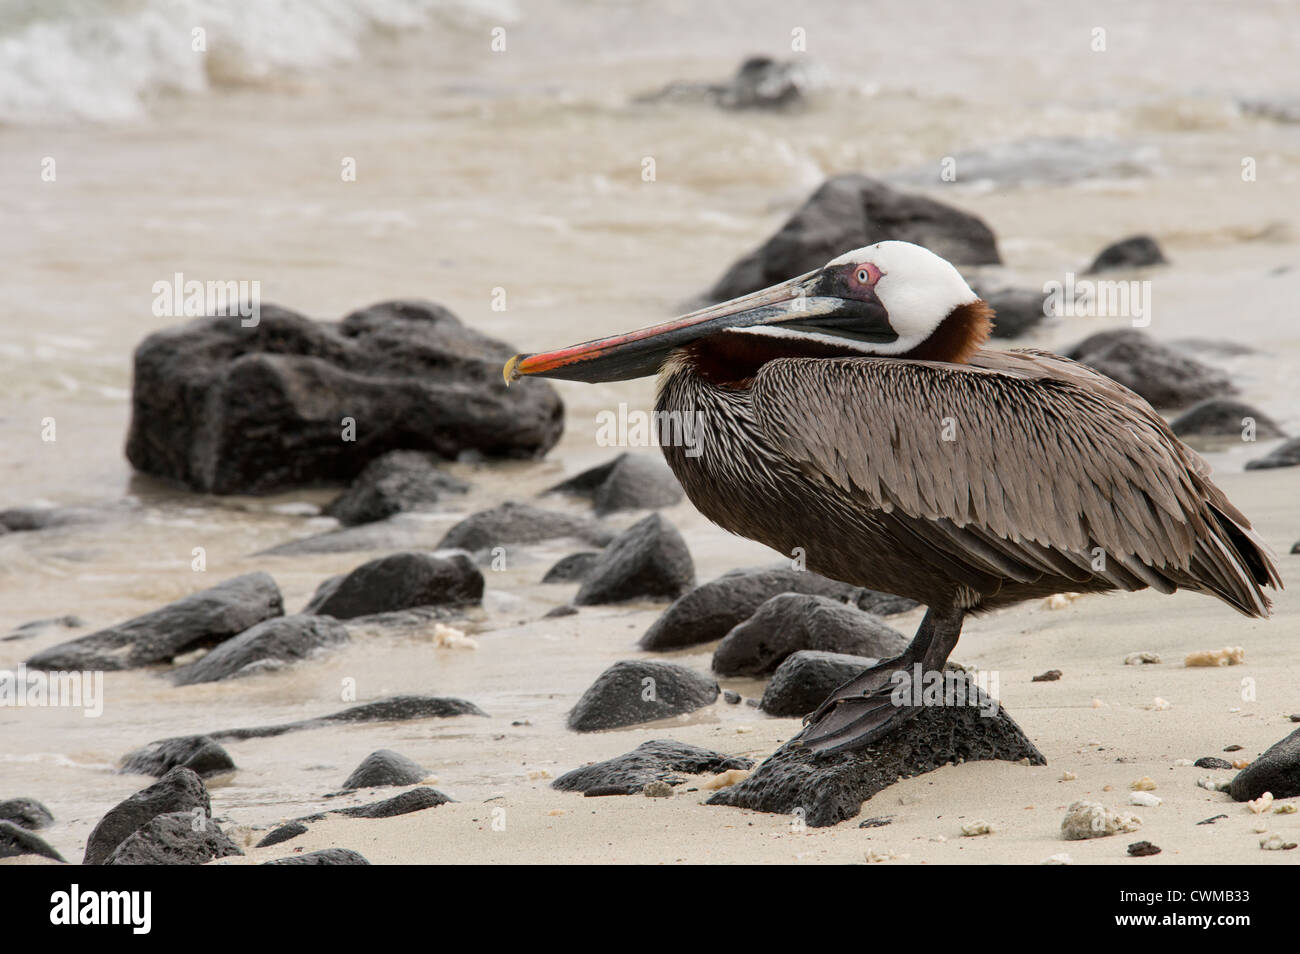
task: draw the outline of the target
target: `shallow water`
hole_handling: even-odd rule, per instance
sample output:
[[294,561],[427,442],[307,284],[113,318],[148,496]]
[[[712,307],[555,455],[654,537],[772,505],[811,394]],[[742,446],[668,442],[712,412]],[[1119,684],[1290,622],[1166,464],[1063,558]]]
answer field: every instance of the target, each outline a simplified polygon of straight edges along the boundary
[[[981,215],[997,232],[1007,280],[1032,287],[1083,267],[1106,242],[1140,231],[1156,234],[1174,264],[1151,272],[1154,336],[1226,338],[1260,350],[1224,361],[1248,401],[1300,432],[1300,332],[1293,316],[1300,296],[1300,126],[1242,113],[1237,101],[1300,89],[1299,16],[1287,2],[1099,5],[1087,16],[1038,2],[982,4],[976,33],[964,3],[885,3],[848,15],[841,4],[707,4],[471,3],[351,4],[316,4],[318,30],[284,30],[269,13],[263,35],[221,24],[224,4],[111,3],[97,20],[78,3],[0,7],[0,244],[7,309],[0,344],[0,505],[137,503],[103,524],[0,537],[0,633],[31,619],[76,612],[88,626],[0,644],[0,667],[15,664],[45,645],[125,618],[240,572],[268,569],[296,610],[324,577],[361,563],[365,554],[255,559],[251,553],[329,525],[283,505],[325,503],[328,491],[223,500],[186,494],[132,474],[122,455],[129,414],[131,348],[147,333],[177,320],[152,314],[153,283],[172,278],[261,281],[261,298],[330,320],[376,300],[417,296],[445,303],[470,324],[528,351],[656,322],[680,309],[775,227],[826,175],[846,170],[881,175]],[[49,838],[71,858],[98,815],[143,782],[111,773],[123,753],[159,736],[293,719],[340,709],[339,680],[357,678],[360,702],[403,691],[465,695],[494,715],[487,729],[462,720],[300,733],[231,747],[242,773],[218,792],[219,810],[259,824],[319,803],[369,750],[493,733],[527,717],[546,760],[600,749],[565,734],[562,713],[600,668],[630,653],[654,607],[591,610],[559,630],[528,623],[571,592],[534,582],[564,547],[534,548],[532,562],[489,577],[485,612],[472,625],[484,641],[514,639],[534,654],[442,651],[415,637],[357,637],[349,650],[293,671],[180,690],[151,673],[109,673],[103,718],[62,710],[0,712],[0,794],[42,798],[61,820]],[[594,386],[560,383],[570,426],[545,463],[454,467],[475,489],[429,520],[431,543],[463,513],[534,492],[615,452],[594,443],[597,411],[651,402],[652,381]],[[726,113],[701,104],[631,102],[673,79],[720,80],[752,52],[784,56],[798,27],[823,78],[807,109],[792,114]],[[702,579],[774,556],[718,531],[683,504],[666,512],[689,540]],[[527,771],[472,744],[444,763],[427,747],[427,763],[462,797],[482,797]],[[1075,318],[1045,325],[1028,343],[1057,348],[1119,321]],[[190,22],[207,22],[216,57],[197,66],[185,45]],[[157,30],[149,48],[119,50],[104,37],[140,37],[123,25],[145,15]],[[1217,468],[1233,472],[1268,447],[1239,445],[1209,455]],[[58,48],[61,66],[53,77],[32,72],[37,52]],[[939,181],[940,160],[956,156],[958,181]],[[274,10],[298,24],[305,4],[283,1]],[[202,579],[189,568],[193,546],[208,550]],[[489,51],[494,26],[506,28],[506,52]],[[1107,29],[1107,51],[1089,49],[1097,26]],[[1256,160],[1257,181],[1242,181],[1242,158]],[[340,179],[345,157],[356,159],[356,182]],[[493,289],[506,289],[508,309],[491,310]],[[57,441],[41,440],[44,418],[57,421]],[[56,160],[56,181],[41,181],[45,157]],[[656,181],[642,181],[644,158],[655,159]]]

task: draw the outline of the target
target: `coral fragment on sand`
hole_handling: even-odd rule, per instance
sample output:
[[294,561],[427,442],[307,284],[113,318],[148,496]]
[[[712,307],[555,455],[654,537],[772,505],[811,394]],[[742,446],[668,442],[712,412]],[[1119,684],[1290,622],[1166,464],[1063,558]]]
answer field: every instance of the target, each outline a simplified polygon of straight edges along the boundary
[[1196,651],[1185,655],[1184,665],[1188,667],[1217,667],[1244,664],[1244,647],[1236,646],[1215,650]]
[[1100,803],[1085,801],[1076,801],[1069,806],[1066,816],[1061,825],[1062,837],[1068,840],[1081,840],[1107,836],[1122,832],[1130,832],[1138,830],[1141,825],[1141,819],[1131,814],[1113,812]]

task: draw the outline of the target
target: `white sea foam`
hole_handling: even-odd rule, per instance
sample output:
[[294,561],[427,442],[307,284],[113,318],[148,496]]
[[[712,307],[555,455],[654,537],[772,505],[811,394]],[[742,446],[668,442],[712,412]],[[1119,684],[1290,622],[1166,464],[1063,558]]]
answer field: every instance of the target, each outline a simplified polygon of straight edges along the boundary
[[[362,42],[377,35],[421,29],[437,24],[449,27],[489,21],[510,22],[518,16],[511,0],[173,0],[0,0],[0,123],[25,124],[135,120],[146,115],[150,102],[165,94],[195,94],[220,86],[267,84],[287,76],[308,74],[359,57]],[[202,52],[195,49],[195,30],[202,29]]]

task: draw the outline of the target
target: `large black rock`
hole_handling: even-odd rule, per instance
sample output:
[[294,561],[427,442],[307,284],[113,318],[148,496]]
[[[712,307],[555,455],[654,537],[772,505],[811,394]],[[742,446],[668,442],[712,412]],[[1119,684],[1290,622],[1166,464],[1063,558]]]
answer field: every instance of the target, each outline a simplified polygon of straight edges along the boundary
[[1153,407],[1163,409],[1184,407],[1208,398],[1234,395],[1238,391],[1226,374],[1189,356],[1158,342],[1138,329],[1121,329],[1093,334],[1077,344],[1065,355],[1109,377],[1145,398]]
[[1232,779],[1230,793],[1236,801],[1255,800],[1265,792],[1271,792],[1275,798],[1287,798],[1300,795],[1300,728],[1273,745]]
[[552,539],[571,538],[599,546],[607,544],[615,534],[593,519],[547,510],[523,503],[509,501],[494,508],[473,514],[451,527],[438,544],[438,549],[461,549],[478,552],[505,545],[534,543]]
[[193,735],[159,740],[133,751],[124,757],[120,769],[122,773],[145,774],[160,777],[178,766],[186,768],[205,778],[233,771],[236,767],[226,750],[209,736]]
[[420,782],[431,774],[428,770],[419,765],[409,758],[389,749],[380,749],[367,756],[350,775],[344,783],[343,788],[349,790],[361,788],[410,785]]
[[127,798],[112,809],[98,822],[88,838],[83,864],[103,864],[117,847],[133,833],[159,815],[183,813],[190,819],[211,819],[210,800],[205,785],[196,773],[186,768],[178,767],[171,770],[157,782]]
[[642,660],[630,660],[616,663],[600,675],[584,693],[569,714],[567,724],[570,729],[583,732],[622,727],[662,719],[696,710],[716,702],[720,689],[713,679],[676,664]]
[[[948,764],[980,760],[1028,761],[1033,765],[1046,765],[1044,757],[1000,705],[992,718],[982,714],[989,698],[979,691],[976,706],[929,706],[888,736],[858,751],[815,753],[789,741],[742,781],[713,795],[707,803],[782,814],[800,814],[807,825],[814,827],[831,826],[859,814],[863,802],[901,779],[917,776]],[[952,671],[970,687],[975,690],[967,675]]]
[[656,512],[641,520],[615,538],[595,560],[573,600],[576,606],[614,603],[637,599],[675,599],[694,587],[695,581],[694,565],[685,541],[675,527]]
[[359,818],[387,818],[407,814],[450,803],[455,801],[438,790],[428,787],[418,787],[380,801],[337,810],[332,813]]
[[1270,469],[1300,465],[1300,437],[1285,441],[1265,456],[1249,461],[1245,466],[1246,470]]
[[788,592],[821,595],[845,602],[877,615],[887,615],[906,611],[917,606],[916,601],[835,581],[811,572],[781,567],[734,571],[696,588],[675,601],[649,628],[638,643],[641,649],[661,651],[672,650],[721,639],[736,626],[752,616],[762,604],[775,595]]
[[824,651],[808,650],[793,653],[784,660],[773,674],[760,700],[759,708],[770,715],[780,717],[801,717],[815,710],[836,689],[878,662],[878,658]]
[[26,828],[5,820],[0,820],[0,858],[18,857],[24,855],[33,855],[42,856],[58,862],[66,862],[59,852],[38,836]]
[[[262,305],[258,325],[246,329],[239,318],[203,318],[149,335],[135,351],[132,417],[126,455],[136,469],[212,493],[263,493],[294,486],[349,481],[377,456],[395,449],[430,450],[450,459],[467,450],[498,457],[533,457],[546,452],[558,440],[563,428],[563,405],[549,382],[525,378],[507,390],[500,369],[516,349],[467,327],[444,307],[424,302],[385,302],[350,314],[340,323],[319,323],[274,305]],[[345,439],[345,418],[355,422],[354,439]]]
[[218,645],[200,659],[175,670],[171,675],[177,685],[188,685],[221,680],[284,667],[346,644],[350,638],[345,627],[332,617],[300,614],[267,620]]
[[325,716],[268,726],[260,726],[221,730],[207,733],[207,737],[221,741],[273,737],[291,732],[325,727],[333,725],[389,721],[407,721],[430,718],[444,718],[463,715],[487,716],[479,707],[465,700],[452,697],[412,696],[395,696],[374,702],[358,705]]
[[218,858],[244,854],[211,818],[199,822],[190,812],[176,812],[156,816],[127,837],[116,847],[104,863],[108,865],[201,865]]
[[1111,270],[1137,268],[1169,264],[1155,239],[1147,235],[1137,235],[1110,244],[1099,253],[1087,270],[1088,274]]
[[598,516],[623,510],[660,508],[672,505],[684,500],[684,491],[677,479],[662,458],[648,455],[623,453],[609,462],[587,470],[548,489],[545,493],[561,493],[591,499]]
[[749,619],[733,628],[715,650],[712,666],[715,673],[722,676],[763,676],[773,673],[789,655],[802,650],[815,650],[876,658],[889,658],[902,652],[910,641],[873,615],[827,597],[807,594],[786,593],[768,599]]
[[786,223],[760,247],[737,261],[707,293],[709,300],[722,301],[763,288],[822,266],[844,252],[886,240],[901,240],[924,246],[956,265],[1001,264],[994,234],[981,219],[923,196],[898,192],[882,182],[857,174],[843,174],[827,179]]
[[1246,432],[1246,421],[1253,422],[1255,439],[1269,439],[1285,437],[1285,433],[1270,417],[1252,406],[1241,401],[1229,399],[1213,398],[1194,405],[1171,422],[1170,427],[1174,434],[1185,440],[1192,438],[1228,438],[1242,440]]
[[52,813],[38,800],[27,796],[0,801],[0,821],[6,821],[32,831],[43,829],[53,824],[54,820]]
[[97,632],[51,647],[36,654],[26,662],[29,668],[52,670],[121,670],[171,661],[174,656],[195,649],[215,645],[263,621],[283,614],[282,596],[273,579],[263,571],[236,577],[178,600],[159,609]]
[[608,760],[583,766],[565,773],[551,783],[553,788],[565,791],[578,791],[593,795],[636,794],[652,781],[663,781],[673,786],[684,782],[683,774],[714,774],[734,769],[746,770],[754,766],[752,760],[742,757],[733,757],[674,740],[653,740],[644,743],[631,752]]
[[392,451],[371,461],[345,492],[331,502],[324,511],[346,527],[383,520],[397,513],[431,509],[445,493],[460,493],[468,490],[468,485],[438,468],[436,455],[418,451]]
[[382,557],[365,563],[343,576],[330,578],[319,587],[303,612],[346,619],[420,606],[464,606],[480,603],[485,583],[482,574],[465,554],[456,554],[444,557],[422,552],[405,552]]
[[357,852],[350,849],[340,848],[330,848],[314,852],[288,856],[262,863],[267,865],[370,865],[369,861]]

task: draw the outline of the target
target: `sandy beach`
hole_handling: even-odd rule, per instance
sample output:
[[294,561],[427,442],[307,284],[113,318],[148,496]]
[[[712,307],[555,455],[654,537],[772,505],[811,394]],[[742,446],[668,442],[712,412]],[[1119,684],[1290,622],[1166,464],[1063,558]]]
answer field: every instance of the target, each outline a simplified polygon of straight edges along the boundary
[[[0,535],[0,638],[0,669],[244,573],[269,572],[290,615],[300,613],[324,581],[400,549],[429,550],[465,517],[514,500],[589,519],[591,504],[542,492],[625,451],[658,459],[655,448],[600,445],[599,414],[653,406],[654,380],[553,386],[564,403],[563,436],[539,459],[485,459],[475,452],[440,466],[469,489],[397,519],[404,545],[277,556],[263,551],[339,528],[323,511],[345,483],[329,480],[262,493],[210,493],[136,471],[123,454],[132,415],[132,352],[145,337],[187,319],[152,313],[153,284],[173,276],[259,282],[262,299],[330,323],[374,302],[422,298],[449,307],[466,327],[529,352],[657,323],[690,308],[730,265],[773,233],[829,175],[857,171],[980,217],[995,233],[1003,264],[978,270],[996,284],[1033,289],[1083,269],[1103,246],[1136,233],[1155,236],[1169,263],[1131,273],[1150,284],[1152,341],[1210,340],[1197,356],[1289,435],[1300,434],[1300,269],[1300,122],[1242,104],[1291,102],[1300,81],[1291,7],[1263,0],[1235,5],[1231,26],[1211,44],[1198,20],[1156,3],[1105,14],[1110,52],[1088,50],[1093,18],[1011,1],[988,5],[986,45],[970,45],[957,4],[937,3],[925,18],[886,3],[891,38],[868,59],[832,2],[791,13],[768,2],[737,19],[724,4],[599,7],[548,3],[393,4],[389,21],[353,6],[309,32],[296,4],[270,4],[263,45],[208,21],[217,61],[145,60],[137,72],[77,41],[76,10],[53,10],[45,34],[22,16],[0,25],[13,56],[0,69],[0,198],[13,227],[0,236],[9,311],[0,345],[0,508],[87,508],[95,519]],[[353,704],[412,694],[468,699],[488,715],[335,726],[223,743],[238,769],[206,778],[214,820],[244,854],[210,862],[236,866],[330,848],[353,849],[373,864],[1037,864],[1065,852],[1076,865],[1295,864],[1300,851],[1261,851],[1261,837],[1300,841],[1300,813],[1256,812],[1196,782],[1236,774],[1189,764],[1204,757],[1249,761],[1295,730],[1300,707],[1299,467],[1245,470],[1283,440],[1197,442],[1222,488],[1275,552],[1284,584],[1269,620],[1247,619],[1207,595],[1136,592],[1027,603],[968,620],[952,661],[999,675],[999,699],[1048,763],[967,762],[894,783],[837,826],[813,829],[790,816],[705,804],[707,776],[691,776],[668,797],[586,796],[550,786],[563,773],[665,738],[760,762],[800,731],[800,721],[759,712],[765,679],[717,678],[740,697],[659,722],[581,734],[565,718],[595,678],[619,660],[656,659],[709,674],[716,641],[665,654],[636,646],[670,601],[641,599],[548,619],[579,587],[539,581],[560,557],[600,547],[560,537],[513,547],[503,569],[482,558],[483,599],[451,620],[477,647],[438,646],[432,628],[348,624],[349,643],[292,665],[199,685],[173,685],[170,662],[105,673],[102,716],[71,708],[0,709],[0,799],[34,797],[55,817],[38,835],[69,862],[79,863],[98,820],[155,778],[118,771],[122,757],[154,740],[323,716]],[[726,110],[707,102],[638,100],[673,81],[725,81],[747,55],[790,56],[790,29],[806,29],[815,79],[800,110]],[[403,788],[339,789],[362,758],[387,748],[417,762],[452,803],[381,820],[326,815],[289,842],[255,847],[280,823],[394,796]],[[685,539],[698,583],[790,557],[724,532],[684,501],[657,510]],[[1065,350],[1092,333],[1129,327],[1128,318],[1063,317],[993,345]],[[1067,806],[1082,799],[1141,817],[1138,832],[1080,841],[1060,837]],[[137,38],[145,27],[124,3],[83,28]],[[164,38],[184,35],[204,12],[163,13],[143,3]],[[1185,667],[1187,653],[1241,646],[1242,665]],[[647,516],[637,508],[600,517],[612,536]],[[1149,777],[1160,805],[1129,805],[1131,784]],[[950,156],[977,173],[940,183],[933,171]],[[909,637],[923,616],[919,607],[884,621]],[[1133,859],[1125,849],[1142,838],[1162,853]],[[507,53],[490,52],[491,29],[505,25]],[[21,632],[22,624],[68,615],[76,620]],[[1136,652],[1157,653],[1159,664],[1125,665]],[[57,160],[57,179],[39,181],[45,158]],[[51,863],[28,853],[0,865]],[[992,833],[963,835],[978,820]]]

